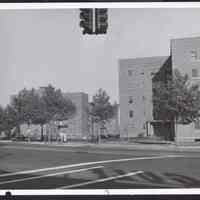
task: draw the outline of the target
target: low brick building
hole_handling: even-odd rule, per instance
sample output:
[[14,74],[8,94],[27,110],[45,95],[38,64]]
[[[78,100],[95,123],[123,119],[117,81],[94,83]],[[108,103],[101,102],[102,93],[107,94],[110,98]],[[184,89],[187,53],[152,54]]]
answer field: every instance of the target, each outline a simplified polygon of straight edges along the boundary
[[[75,112],[68,120],[60,121],[53,121],[43,126],[43,135],[45,141],[59,141],[66,142],[72,140],[86,140],[90,139],[92,135],[96,137],[98,136],[100,128],[96,123],[92,125],[91,119],[89,115],[89,109],[88,94],[80,92],[75,93],[64,93],[63,96],[72,101],[76,108]],[[41,140],[41,129],[40,125],[29,124],[22,124],[20,128],[21,134],[27,137],[31,140]],[[115,116],[107,122],[106,122],[104,131],[101,129],[102,135],[119,135],[119,131],[118,108]],[[44,88],[40,88],[38,91],[39,94],[42,94]]]
[[[80,92],[76,92],[78,93],[67,93],[63,94],[67,99],[71,100],[74,105],[75,105],[76,109],[75,113],[67,120],[63,121],[53,121],[49,123],[44,125],[43,129],[43,133],[45,140],[62,140],[64,141],[72,139],[78,140],[87,138],[89,134],[88,115],[88,94]],[[39,140],[41,137],[41,129],[40,125],[29,124],[22,124],[20,128],[21,134],[30,138],[33,140]],[[37,92],[39,93],[37,94],[42,94],[43,90],[42,86]]]
[[65,93],[64,95],[65,97],[70,99],[74,104],[76,108],[76,112],[75,113],[72,117],[67,120],[62,122],[61,125],[61,127],[65,125],[66,125],[66,128],[62,128],[58,131],[63,135],[64,134],[66,134],[68,139],[84,139],[88,138],[89,132],[88,117],[88,94],[79,92],[77,93]]

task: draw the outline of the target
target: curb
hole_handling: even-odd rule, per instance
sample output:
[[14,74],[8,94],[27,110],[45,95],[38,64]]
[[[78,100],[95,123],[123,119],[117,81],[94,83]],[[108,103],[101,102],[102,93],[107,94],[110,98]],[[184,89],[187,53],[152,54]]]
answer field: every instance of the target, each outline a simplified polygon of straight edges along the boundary
[[[45,147],[69,147],[74,149],[72,151],[79,153],[93,153],[97,152],[106,153],[110,151],[127,151],[138,150],[145,151],[149,150],[153,151],[178,152],[200,152],[200,146],[178,146],[174,144],[126,144],[128,143],[120,144],[108,144],[110,143],[104,144],[96,144],[86,143],[84,144],[78,143],[56,144],[51,143],[31,142],[25,142],[17,141],[19,142],[7,141],[0,141],[0,143],[5,144],[25,144],[26,146],[30,145],[32,146],[36,145]],[[86,148],[87,149],[82,149],[82,148]]]

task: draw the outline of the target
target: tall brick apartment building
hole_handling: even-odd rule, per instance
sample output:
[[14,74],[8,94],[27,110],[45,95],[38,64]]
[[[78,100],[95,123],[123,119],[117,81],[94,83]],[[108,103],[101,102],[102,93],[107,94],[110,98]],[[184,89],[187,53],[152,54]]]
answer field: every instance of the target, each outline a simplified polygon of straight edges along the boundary
[[[154,119],[153,114],[153,106],[152,99],[153,95],[152,90],[152,84],[156,84],[156,81],[161,79],[164,81],[169,78],[172,74],[173,69],[178,68],[183,74],[188,73],[191,83],[196,83],[200,84],[200,36],[195,38],[172,39],[170,42],[170,55],[165,57],[160,56],[158,57],[150,57],[130,59],[123,59],[119,60],[119,87],[120,109],[120,131],[121,137],[136,137],[141,134],[155,134],[155,130],[151,125],[154,121],[154,127],[155,127],[156,120],[158,124],[159,119]],[[200,137],[200,125],[192,123],[188,125],[179,125],[175,136],[175,131],[173,125],[163,127],[160,125],[161,130],[157,129],[158,133],[166,139],[175,139],[178,141],[194,141]]]
[[141,134],[145,134],[147,131],[147,122],[153,121],[153,115],[152,92],[152,86],[153,82],[152,81],[153,77],[158,73],[162,66],[166,63],[169,58],[167,57],[147,57],[145,58],[127,59],[123,59],[119,61],[119,84],[120,106],[120,132],[122,137],[135,137]]

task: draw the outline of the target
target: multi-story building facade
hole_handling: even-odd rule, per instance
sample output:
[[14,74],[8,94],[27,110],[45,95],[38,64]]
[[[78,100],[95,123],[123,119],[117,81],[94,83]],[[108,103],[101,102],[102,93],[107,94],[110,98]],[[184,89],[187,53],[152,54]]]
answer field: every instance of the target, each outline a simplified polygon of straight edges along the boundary
[[67,135],[67,139],[68,138],[80,139],[87,138],[89,133],[88,118],[88,94],[80,92],[76,92],[78,93],[65,93],[64,95],[65,97],[70,99],[74,104],[76,108],[75,114],[70,118],[64,122],[62,123],[67,125],[66,128],[63,128],[59,131]]
[[[125,59],[119,60],[119,86],[120,108],[120,131],[121,137],[136,137],[140,134],[148,133],[148,122],[156,122],[160,125],[158,129],[164,137],[168,134],[169,138],[174,138],[178,141],[193,141],[200,138],[200,124],[196,123],[192,123],[188,125],[178,125],[176,131],[172,126],[169,130],[163,128],[159,120],[154,118],[153,113],[153,104],[152,100],[153,96],[153,90],[152,85],[160,80],[165,81],[170,75],[172,78],[173,69],[177,68],[183,74],[188,74],[191,83],[200,84],[200,37],[194,38],[171,39],[170,55],[165,57],[151,57],[147,58]],[[175,133],[167,133],[171,131]],[[154,128],[154,134],[155,132],[155,126]]]
[[153,115],[152,92],[152,79],[155,75],[165,63],[168,59],[168,57],[145,57],[147,58],[125,59],[121,59],[119,62],[119,86],[120,108],[120,131],[121,137],[135,137],[141,134],[145,134],[147,131],[147,122],[153,120]]
[[[200,85],[200,37],[193,37],[191,38],[172,39],[171,42],[171,49],[172,67],[173,69],[177,68],[181,72],[188,75],[191,84],[196,84]],[[177,130],[176,136],[176,140],[181,142],[183,141],[187,141],[191,142],[192,141],[199,140],[200,138],[200,123],[198,119],[195,123],[191,123],[187,125],[178,125]]]

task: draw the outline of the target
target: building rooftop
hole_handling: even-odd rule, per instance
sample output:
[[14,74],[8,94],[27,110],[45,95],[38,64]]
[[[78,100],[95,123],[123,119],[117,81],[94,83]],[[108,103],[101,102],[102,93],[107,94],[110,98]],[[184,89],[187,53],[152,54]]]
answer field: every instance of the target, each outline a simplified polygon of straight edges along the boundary
[[148,65],[150,64],[163,65],[169,57],[170,56],[157,56],[153,57],[143,57],[133,58],[119,59],[120,66],[123,62],[123,64],[127,64],[128,65],[129,63],[132,64],[134,63],[135,65],[139,64],[138,65],[144,64],[142,65],[146,64]]
[[200,36],[189,36],[187,37],[175,38],[171,38],[170,41],[177,40],[186,40],[199,39],[200,41]]

